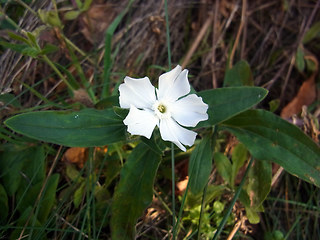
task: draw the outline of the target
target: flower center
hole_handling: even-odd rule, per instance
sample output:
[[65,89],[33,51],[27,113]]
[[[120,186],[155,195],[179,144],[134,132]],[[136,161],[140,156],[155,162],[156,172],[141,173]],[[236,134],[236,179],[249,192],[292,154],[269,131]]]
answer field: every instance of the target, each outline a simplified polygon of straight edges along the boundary
[[158,109],[160,113],[165,113],[166,112],[166,108],[163,104],[159,104],[157,108]]

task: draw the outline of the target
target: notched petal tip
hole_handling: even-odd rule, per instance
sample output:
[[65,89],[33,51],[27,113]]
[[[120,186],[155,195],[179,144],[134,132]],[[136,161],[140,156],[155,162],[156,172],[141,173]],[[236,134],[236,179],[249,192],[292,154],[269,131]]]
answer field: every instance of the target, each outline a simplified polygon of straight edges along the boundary
[[137,79],[126,76],[123,83],[119,86],[119,90],[120,94],[119,99],[120,106],[123,108],[130,108],[130,105],[133,105],[138,108],[151,108],[155,101],[156,100],[155,89],[152,85],[148,77],[140,78]]

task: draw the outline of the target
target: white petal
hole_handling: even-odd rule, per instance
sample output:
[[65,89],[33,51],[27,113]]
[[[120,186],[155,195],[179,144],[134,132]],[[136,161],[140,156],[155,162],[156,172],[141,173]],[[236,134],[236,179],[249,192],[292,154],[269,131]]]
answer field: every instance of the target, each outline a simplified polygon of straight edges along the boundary
[[172,117],[180,124],[184,126],[193,127],[194,127],[201,121],[207,120],[208,118],[207,109],[208,111],[208,105],[203,102],[201,97],[199,97],[195,94],[191,94],[174,102],[170,107]]
[[128,116],[123,120],[124,124],[128,126],[127,131],[133,135],[137,135],[144,136],[149,139],[151,139],[150,138],[155,127],[158,123],[158,119],[154,114],[153,112],[144,110],[137,109],[135,106],[131,105]]
[[162,139],[166,141],[170,141],[177,145],[182,151],[186,151],[186,149],[182,144],[190,146],[192,146],[194,143],[197,133],[189,130],[182,127],[178,124],[171,118],[167,118],[169,119],[161,119],[160,122],[160,132]]
[[125,77],[124,82],[124,83],[119,86],[119,90],[120,94],[119,101],[121,107],[124,108],[130,108],[130,105],[133,105],[138,108],[151,108],[155,101],[156,100],[155,89],[150,82],[149,78],[147,77],[136,79],[128,77]]
[[187,75],[188,75],[188,70],[184,69],[181,73],[181,66],[177,65],[174,69],[169,72],[162,74],[159,78],[158,94],[158,98],[159,100],[163,99],[163,98],[172,100],[176,100],[181,97],[184,96],[190,92],[190,86]]

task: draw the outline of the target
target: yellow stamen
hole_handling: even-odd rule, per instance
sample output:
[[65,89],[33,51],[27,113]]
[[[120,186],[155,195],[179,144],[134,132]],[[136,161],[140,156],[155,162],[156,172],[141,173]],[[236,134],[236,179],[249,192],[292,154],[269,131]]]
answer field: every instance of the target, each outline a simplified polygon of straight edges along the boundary
[[166,111],[166,107],[164,105],[160,104],[159,104],[157,108],[158,109],[160,113],[165,113]]

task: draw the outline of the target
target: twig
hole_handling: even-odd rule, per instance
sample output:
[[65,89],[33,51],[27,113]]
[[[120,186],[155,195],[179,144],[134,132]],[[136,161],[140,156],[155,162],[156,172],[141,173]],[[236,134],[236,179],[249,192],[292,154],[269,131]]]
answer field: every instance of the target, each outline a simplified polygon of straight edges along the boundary
[[241,34],[244,26],[246,15],[247,2],[248,1],[244,0],[242,2],[242,9],[240,25],[238,30],[236,38],[234,43],[233,46],[230,56],[229,64],[229,68],[232,68],[232,64],[235,52],[238,45]]
[[192,56],[196,50],[205,34],[209,27],[212,22],[212,16],[210,16],[203,25],[200,31],[192,45],[187,54],[182,64],[181,65],[184,69],[189,62]]
[[234,236],[238,230],[241,226],[242,224],[242,220],[239,220],[235,225],[233,229],[229,235],[227,239],[228,240],[232,240]]
[[58,213],[55,213],[56,217],[57,217],[61,220],[67,225],[77,232],[81,234],[83,236],[88,239],[88,235],[83,232],[79,229],[74,226],[65,219],[57,214]]
[[216,0],[215,3],[214,20],[213,28],[212,53],[211,59],[212,75],[212,84],[214,89],[218,87],[217,81],[214,69],[213,68],[216,61],[216,48],[218,40],[218,36],[219,28],[218,24],[219,16],[219,0]]

